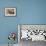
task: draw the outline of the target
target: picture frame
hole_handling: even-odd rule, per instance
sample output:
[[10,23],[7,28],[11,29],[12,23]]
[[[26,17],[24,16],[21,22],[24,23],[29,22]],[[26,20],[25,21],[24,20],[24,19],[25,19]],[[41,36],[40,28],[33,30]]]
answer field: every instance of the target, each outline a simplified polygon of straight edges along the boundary
[[[46,41],[46,24],[18,24],[18,42],[21,42],[22,40],[31,40],[31,41]],[[28,32],[25,35],[24,32],[22,33],[23,30],[26,31],[28,30]],[[29,36],[26,38],[24,36],[26,35],[26,36]],[[24,34],[24,35],[23,34]]]
[[5,8],[5,16],[16,16],[16,8]]

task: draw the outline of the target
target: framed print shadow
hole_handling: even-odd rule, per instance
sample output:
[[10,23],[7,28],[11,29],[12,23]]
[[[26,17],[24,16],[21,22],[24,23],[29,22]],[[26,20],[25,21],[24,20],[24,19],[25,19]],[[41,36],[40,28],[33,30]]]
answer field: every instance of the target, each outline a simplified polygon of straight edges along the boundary
[[5,16],[16,16],[16,8],[5,8]]

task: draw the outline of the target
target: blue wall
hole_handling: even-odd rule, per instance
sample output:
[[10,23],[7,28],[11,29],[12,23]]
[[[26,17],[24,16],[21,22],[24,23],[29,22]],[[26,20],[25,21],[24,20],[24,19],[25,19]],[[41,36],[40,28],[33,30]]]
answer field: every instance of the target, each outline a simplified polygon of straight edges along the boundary
[[21,19],[20,23],[23,24],[27,24],[25,23],[30,24],[46,24],[46,0],[22,0],[21,5]]
[[[10,32],[16,32],[17,33],[18,32],[17,27],[18,24],[46,24],[46,0],[1,0],[0,3],[0,45],[2,42],[2,44],[6,43],[7,45],[8,41],[7,37],[9,33]],[[16,7],[17,9],[17,16],[15,17],[5,17],[4,12],[4,8],[6,7]],[[17,43],[17,38],[16,41]]]

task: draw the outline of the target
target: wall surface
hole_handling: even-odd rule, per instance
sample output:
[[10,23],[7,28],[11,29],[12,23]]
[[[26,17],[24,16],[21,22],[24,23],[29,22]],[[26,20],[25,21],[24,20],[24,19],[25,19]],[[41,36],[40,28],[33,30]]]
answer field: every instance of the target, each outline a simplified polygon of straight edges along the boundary
[[[17,35],[18,30],[17,29],[17,25],[20,24],[46,24],[46,0],[0,0],[0,44],[7,44],[8,43],[8,39],[7,39],[9,32],[16,32]],[[5,17],[4,13],[4,9],[7,7],[16,7],[17,11],[17,16],[15,17]],[[17,44],[17,40],[16,38],[16,42]]]
[[[0,44],[7,44],[9,42],[8,38],[8,34],[11,32],[16,32],[16,35],[18,34],[17,31],[18,32],[17,28],[17,24],[18,24],[20,20],[19,16],[21,15],[21,10],[20,1],[16,0],[1,0],[0,3]],[[7,7],[15,7],[17,11],[17,16],[15,17],[5,17],[4,13],[4,9]],[[15,42],[17,43],[18,41],[17,42],[18,37]]]
[[21,15],[21,19],[20,23],[23,24],[46,24],[46,0],[22,0],[21,3],[21,11],[22,11]]

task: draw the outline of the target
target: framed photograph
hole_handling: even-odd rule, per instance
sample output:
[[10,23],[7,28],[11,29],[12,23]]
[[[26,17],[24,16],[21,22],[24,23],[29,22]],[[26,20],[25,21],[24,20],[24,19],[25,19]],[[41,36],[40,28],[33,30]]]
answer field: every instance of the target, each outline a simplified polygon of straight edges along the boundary
[[5,8],[5,16],[16,16],[16,8]]
[[46,25],[42,24],[44,25],[40,24],[42,25],[34,24],[36,25],[30,24],[19,24],[18,27],[18,41],[20,42],[24,40],[28,41],[26,40],[37,41],[46,41]]

